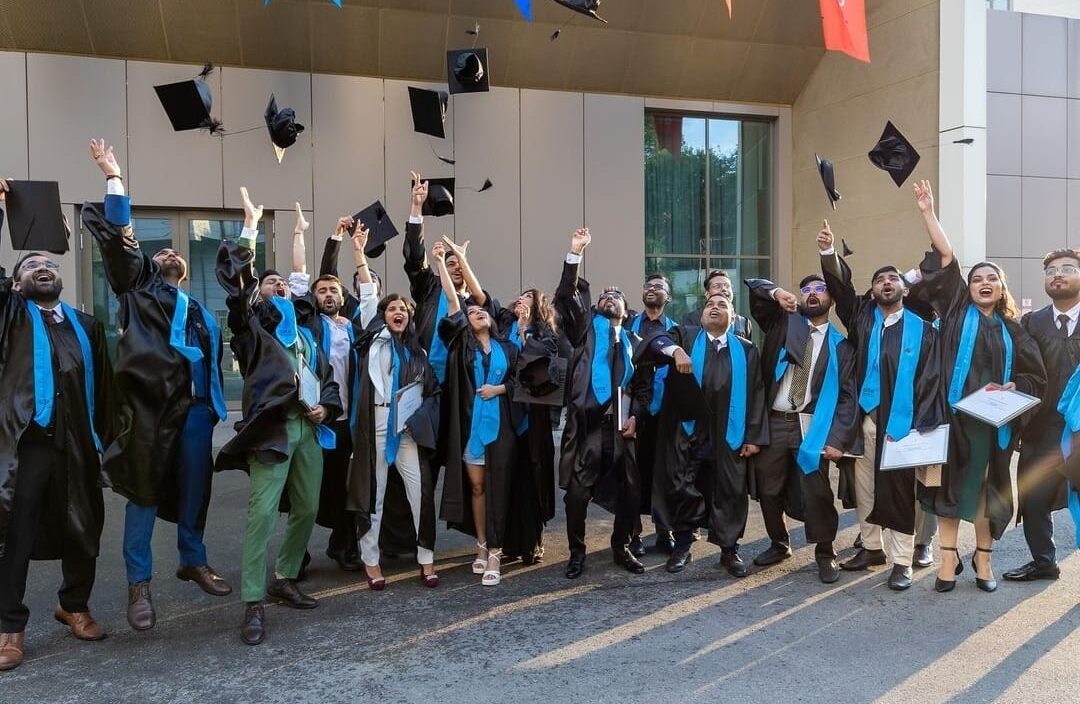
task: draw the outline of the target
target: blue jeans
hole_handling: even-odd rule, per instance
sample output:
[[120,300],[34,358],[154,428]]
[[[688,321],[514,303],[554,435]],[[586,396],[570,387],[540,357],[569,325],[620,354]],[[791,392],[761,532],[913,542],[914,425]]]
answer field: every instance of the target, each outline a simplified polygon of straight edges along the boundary
[[[190,407],[180,436],[177,457],[178,522],[177,527],[177,542],[181,566],[200,566],[208,564],[202,529],[197,526],[203,501],[212,472],[212,442],[214,418],[212,409],[203,402],[196,402]],[[128,581],[132,583],[150,580],[152,575],[152,561],[151,540],[158,510],[158,506],[141,506],[129,501],[126,507],[123,549]]]

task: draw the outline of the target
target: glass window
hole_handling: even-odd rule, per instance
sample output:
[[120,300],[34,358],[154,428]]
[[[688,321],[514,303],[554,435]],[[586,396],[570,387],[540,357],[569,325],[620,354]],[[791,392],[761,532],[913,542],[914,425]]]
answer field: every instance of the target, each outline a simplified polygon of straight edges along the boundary
[[719,268],[728,271],[736,287],[736,307],[741,314],[749,314],[741,281],[745,277],[769,277],[771,270],[772,215],[772,123],[766,121],[648,111],[645,118],[646,271],[664,273],[672,282],[673,298],[667,313],[680,322],[686,312],[701,309],[703,289],[701,285],[708,270]]

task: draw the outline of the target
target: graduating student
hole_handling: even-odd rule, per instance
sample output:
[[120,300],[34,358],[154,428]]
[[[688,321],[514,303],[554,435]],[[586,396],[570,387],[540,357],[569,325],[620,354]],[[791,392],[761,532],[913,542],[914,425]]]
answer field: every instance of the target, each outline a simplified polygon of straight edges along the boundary
[[[592,236],[586,227],[575,231],[554,298],[554,304],[564,331],[574,351],[567,374],[567,419],[563,434],[559,467],[560,486],[565,490],[567,529],[570,551],[566,574],[569,579],[579,578],[583,572],[586,552],[585,535],[586,512],[597,484],[613,472],[619,489],[611,545],[614,561],[632,573],[643,574],[644,566],[628,548],[640,508],[640,488],[632,441],[635,431],[635,419],[648,400],[647,391],[629,389],[633,372],[631,340],[623,325],[626,317],[626,304],[621,290],[606,288],[592,306],[589,282],[579,277],[580,262]],[[620,419],[620,405],[629,405],[626,421]]]
[[[30,612],[23,602],[30,560],[61,560],[63,581],[54,615],[80,640],[92,641],[104,638],[106,633],[90,614],[88,603],[93,585],[104,515],[100,453],[112,439],[109,430],[111,371],[103,324],[60,301],[63,285],[59,265],[48,256],[33,251],[17,261],[10,279],[0,267],[0,380],[5,400],[0,406],[0,604],[0,670],[11,670],[23,662],[24,635]],[[9,181],[0,180],[0,202],[9,190]]]
[[1021,438],[1017,477],[1019,507],[1018,514],[1032,558],[1031,562],[1001,575],[1009,581],[1029,581],[1041,579],[1057,579],[1059,575],[1053,531],[1052,511],[1065,507],[1067,484],[1062,446],[1062,434],[1065,429],[1065,419],[1059,411],[1056,399],[1061,399],[1071,376],[1080,364],[1080,337],[1077,333],[1077,320],[1080,315],[1080,253],[1072,249],[1061,249],[1049,253],[1043,258],[1045,292],[1053,303],[1022,317],[1021,324],[1038,345],[1046,369],[1047,381],[1043,403],[1037,407]]
[[[812,273],[801,280],[799,297],[764,279],[747,279],[752,315],[765,334],[762,367],[769,421],[769,443],[754,461],[756,489],[771,546],[755,558],[755,565],[773,565],[792,555],[784,514],[803,521],[807,543],[815,543],[815,556],[822,583],[834,583],[840,576],[833,544],[839,522],[829,477],[829,462],[837,462],[854,445],[857,432],[855,349],[828,320],[833,303],[822,276]],[[800,418],[809,414],[810,422],[804,435]]]
[[[566,391],[551,375],[552,366],[560,358],[568,358],[571,351],[559,331],[554,310],[546,293],[536,288],[530,288],[520,294],[509,309],[499,309],[498,328],[519,350],[516,381],[531,397],[555,395],[557,399],[550,405],[544,403],[516,402],[512,409],[518,439],[516,469],[510,476],[510,501],[514,509],[509,516],[503,544],[504,559],[520,558],[527,566],[540,562],[544,554],[543,533],[545,526],[555,515],[555,452],[553,432],[553,415],[558,413]],[[530,373],[522,374],[523,366],[526,370],[540,369],[534,382]]]
[[[472,566],[474,574],[482,574],[482,585],[495,586],[501,582],[502,547],[510,511],[510,475],[515,469],[517,433],[511,414],[511,400],[518,350],[513,343],[498,338],[497,325],[484,307],[473,304],[462,310],[459,303],[455,282],[446,261],[452,251],[463,269],[469,269],[465,254],[467,244],[458,246],[445,237],[433,247],[449,315],[440,321],[437,333],[449,352],[445,390],[448,413],[444,436],[446,451],[443,459],[446,468],[441,514],[450,526],[477,538],[477,553]],[[471,490],[469,499],[464,498],[466,486]]]
[[[703,283],[705,298],[715,294],[723,295],[734,305],[734,290],[731,279],[726,271],[717,269],[708,272]],[[744,316],[736,314],[734,320],[734,330],[736,334],[750,340],[753,334],[753,326],[751,321]],[[683,317],[682,325],[695,326],[699,325],[704,308],[690,311]]]
[[[241,189],[246,219],[239,242],[224,241],[218,253],[217,279],[227,293],[228,323],[232,334],[231,347],[244,377],[243,417],[236,425],[236,435],[220,450],[216,468],[247,468],[251,482],[243,547],[242,598],[246,606],[240,638],[249,645],[260,644],[265,636],[265,616],[262,601],[266,593],[291,607],[305,609],[316,608],[316,600],[300,592],[295,583],[315,520],[322,473],[322,450],[334,447],[334,432],[321,423],[338,417],[343,409],[331,367],[309,329],[298,323],[298,318],[315,315],[305,299],[289,300],[285,279],[275,272],[264,272],[260,279],[254,271],[256,228],[263,209],[252,204],[246,189]],[[266,585],[266,548],[275,524],[282,492],[289,490],[290,514],[270,586]],[[317,399],[309,396],[304,378],[314,376],[318,381]]]
[[114,491],[127,498],[124,531],[124,556],[128,581],[127,621],[134,630],[147,630],[157,623],[150,588],[152,569],[151,539],[157,516],[176,523],[179,561],[176,578],[197,583],[208,595],[225,596],[233,591],[223,577],[209,565],[203,536],[213,473],[212,444],[214,426],[226,418],[221,365],[223,335],[212,313],[180,287],[187,277],[188,263],[170,247],[150,255],[141,249],[130,224],[130,203],[112,147],[93,139],[90,144],[91,156],[106,176],[107,192],[102,209],[90,203],[83,208],[82,222],[98,243],[108,283],[120,301],[120,329],[114,378],[117,394],[116,440],[106,448],[102,464]]
[[[734,333],[731,323],[735,314],[729,298],[715,293],[707,299],[699,326],[681,326],[655,336],[640,345],[637,360],[675,366],[666,373],[666,389],[657,420],[657,447],[652,479],[653,511],[661,523],[672,528],[675,546],[665,568],[670,572],[680,572],[690,562],[694,531],[702,526],[709,528],[709,541],[722,547],[720,566],[736,577],[746,577],[746,567],[738,552],[738,542],[744,532],[748,509],[747,458],[756,455],[769,440],[759,354],[753,344]],[[687,420],[686,408],[699,408],[699,418]],[[680,376],[694,375],[689,389]]]
[[[356,387],[352,400],[353,454],[348,476],[347,509],[356,514],[361,536],[361,555],[369,587],[376,592],[386,588],[380,565],[382,547],[397,553],[416,552],[422,584],[432,589],[440,583],[434,568],[436,521],[434,493],[437,469],[432,467],[439,422],[439,384],[418,341],[412,321],[412,305],[396,293],[379,300],[376,285],[363,257],[368,231],[360,227],[354,237],[358,268],[359,309],[364,329],[357,339]],[[398,431],[398,393],[412,384],[419,384],[422,402]]]
[[873,273],[870,292],[860,297],[853,287],[851,270],[835,249],[833,235],[826,222],[817,239],[822,271],[838,315],[848,331],[848,340],[858,349],[855,373],[859,391],[859,427],[862,438],[862,455],[853,461],[856,505],[863,545],[855,556],[840,565],[844,570],[864,570],[891,560],[894,566],[887,585],[896,592],[910,588],[917,530],[922,511],[917,508],[915,468],[883,471],[879,463],[886,437],[899,441],[912,432],[932,430],[944,422],[940,377],[940,360],[934,327],[904,305],[908,287],[896,266],[883,266]]
[[1047,376],[1037,343],[1019,323],[1017,310],[1001,268],[989,261],[975,264],[964,279],[950,242],[935,215],[930,182],[923,181],[914,185],[915,198],[931,240],[932,249],[919,266],[923,280],[912,288],[912,294],[931,304],[942,320],[939,340],[942,362],[942,386],[946,390],[950,428],[949,460],[943,468],[940,487],[918,486],[918,493],[924,507],[939,516],[942,557],[935,589],[940,592],[951,591],[964,567],[955,543],[961,519],[974,523],[977,545],[972,561],[978,588],[990,592],[998,587],[991,568],[992,543],[1002,535],[1014,510],[1010,464],[1016,444],[1033,414],[1032,410],[998,429],[951,408],[958,401],[985,386],[1013,389],[1042,398]]

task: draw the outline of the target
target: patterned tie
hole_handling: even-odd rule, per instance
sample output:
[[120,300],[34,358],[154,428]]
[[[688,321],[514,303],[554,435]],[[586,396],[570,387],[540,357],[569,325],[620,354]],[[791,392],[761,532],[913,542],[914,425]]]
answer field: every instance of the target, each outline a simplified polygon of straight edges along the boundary
[[60,324],[56,317],[54,310],[41,309],[42,316],[44,321],[46,325],[53,326]]
[[1068,338],[1069,336],[1069,331],[1068,326],[1070,318],[1067,314],[1060,314],[1056,317],[1059,323],[1059,329],[1061,332],[1063,337]]
[[793,411],[799,409],[803,404],[809,378],[809,372],[812,360],[813,350],[813,334],[817,331],[815,327],[810,327],[802,357],[802,364],[793,367],[793,375],[788,398]]

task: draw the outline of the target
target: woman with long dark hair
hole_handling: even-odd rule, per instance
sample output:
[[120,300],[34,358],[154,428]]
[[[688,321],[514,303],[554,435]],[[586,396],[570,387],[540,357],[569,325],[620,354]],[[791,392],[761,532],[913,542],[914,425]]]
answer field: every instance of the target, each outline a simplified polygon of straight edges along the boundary
[[956,402],[981,388],[1013,389],[1039,397],[1045,385],[1045,369],[1036,343],[1019,324],[1019,315],[1001,268],[992,262],[979,262],[964,277],[951,245],[936,216],[930,183],[924,180],[914,186],[915,197],[933,244],[920,266],[923,281],[912,288],[912,295],[929,303],[940,317],[943,391],[948,396],[950,430],[948,462],[942,468],[940,486],[918,485],[919,498],[925,508],[940,517],[941,565],[935,587],[938,592],[951,591],[964,568],[956,545],[960,520],[974,523],[977,547],[971,561],[979,588],[990,593],[998,587],[991,566],[992,543],[1000,538],[1012,517],[1014,507],[1010,471],[1010,461],[1030,412],[997,429],[955,409]]
[[442,460],[446,468],[441,515],[450,527],[477,537],[477,554],[472,566],[473,572],[482,575],[482,585],[491,586],[500,584],[502,549],[510,507],[509,482],[515,459],[516,434],[511,415],[511,391],[518,351],[513,343],[498,339],[498,326],[484,307],[470,304],[463,311],[444,258],[452,253],[464,266],[467,243],[459,246],[446,238],[432,247],[448,308],[446,317],[439,323],[437,332],[448,350],[445,387],[447,398],[443,440],[446,449]]

